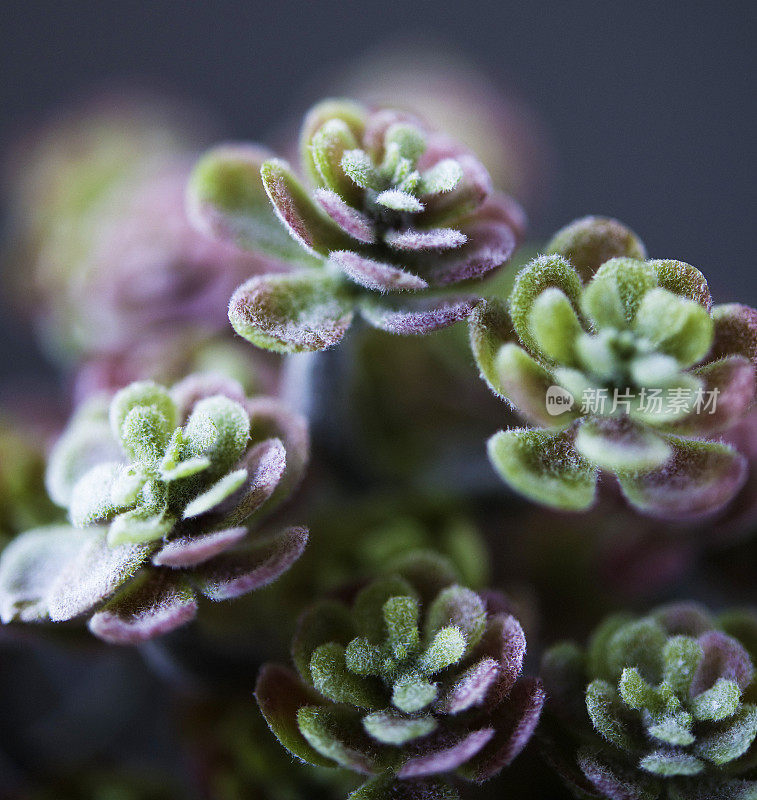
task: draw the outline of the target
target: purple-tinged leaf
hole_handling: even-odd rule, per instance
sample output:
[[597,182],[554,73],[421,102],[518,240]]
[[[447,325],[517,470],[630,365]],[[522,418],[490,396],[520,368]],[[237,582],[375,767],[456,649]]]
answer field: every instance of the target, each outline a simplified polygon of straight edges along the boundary
[[516,683],[509,695],[492,713],[491,722],[496,734],[491,740],[463,769],[463,774],[478,782],[484,781],[494,776],[511,763],[523,750],[533,735],[539,721],[546,696],[541,682],[535,678],[525,678]]
[[173,386],[170,391],[173,400],[177,407],[178,416],[180,420],[186,420],[194,407],[200,400],[221,395],[241,404],[245,402],[245,393],[243,387],[236,381],[219,373],[204,372],[190,375]]
[[735,303],[714,306],[712,310],[714,325],[714,342],[706,360],[711,361],[733,355],[740,355],[749,359],[757,367],[757,310],[747,306]]
[[616,765],[611,765],[594,752],[583,748],[578,755],[578,762],[581,769],[594,788],[604,797],[614,800],[657,800],[659,794],[651,777],[647,780],[636,772],[632,774],[630,770],[621,768]]
[[488,657],[480,660],[463,673],[449,689],[443,698],[437,705],[437,709],[441,712],[454,715],[466,710],[474,706],[481,705],[486,699],[488,693],[499,676],[501,668],[495,659]]
[[353,771],[365,774],[372,774],[382,770],[378,759],[382,752],[376,748],[376,744],[363,730],[359,715],[356,710],[343,705],[324,706],[303,706],[297,713],[297,719],[300,730],[309,743],[324,757],[331,758],[340,765]]
[[720,679],[733,680],[744,691],[755,677],[755,668],[745,648],[735,639],[719,631],[713,630],[704,633],[697,640],[702,648],[704,655],[698,665],[691,684],[690,691],[691,696],[695,697],[708,690]]
[[489,439],[488,450],[490,461],[505,482],[533,502],[569,511],[578,511],[588,509],[595,501],[597,477],[597,470],[578,453],[573,445],[573,433],[571,429],[555,434],[544,430],[520,428],[499,432]]
[[153,565],[175,568],[188,568],[204,562],[234,546],[247,536],[248,530],[243,527],[236,527],[199,535],[185,534],[168,542],[153,556],[152,561]]
[[286,465],[286,453],[283,443],[278,439],[269,439],[251,447],[240,463],[246,467],[249,479],[241,492],[231,499],[229,512],[224,514],[224,524],[232,526],[240,524],[269,499],[281,481]]
[[398,778],[413,778],[450,772],[459,768],[484,748],[494,735],[495,731],[491,728],[483,728],[466,734],[453,744],[449,744],[449,736],[432,737],[432,741],[427,746],[429,750],[422,755],[409,758],[397,772]]
[[391,773],[372,778],[348,796],[347,800],[460,800],[460,795],[451,785],[443,781],[430,779],[414,780],[397,780]]
[[80,530],[66,525],[54,525],[27,531],[19,535],[8,544],[0,558],[0,622],[8,623],[14,620],[29,622],[46,619],[48,615],[45,599],[61,571],[66,565],[99,529]]
[[255,277],[238,288],[230,300],[229,319],[236,332],[259,347],[281,353],[289,353],[322,350],[337,344],[343,337],[352,320],[352,311],[344,290],[338,278],[310,272],[298,272],[285,275],[274,275]]
[[303,686],[293,671],[285,667],[273,664],[262,666],[256,685],[255,696],[259,707],[270,729],[285,748],[299,759],[316,766],[334,767],[336,762],[323,756],[310,745],[300,731],[297,721],[297,712],[302,707],[318,705],[323,702],[319,695],[313,690]]
[[696,408],[682,420],[664,428],[672,432],[700,436],[708,436],[725,431],[745,417],[754,400],[755,394],[755,368],[750,360],[739,354],[708,363],[692,372],[703,381],[701,410]]
[[362,243],[369,244],[374,243],[376,238],[373,223],[368,217],[347,203],[335,192],[325,189],[319,189],[314,192],[314,196],[331,219],[346,233],[352,238]]
[[518,620],[510,614],[497,614],[489,617],[488,625],[481,642],[476,652],[494,659],[499,666],[496,684],[486,702],[497,703],[506,695],[515,684],[521,672],[526,650],[526,642],[524,633]]
[[575,448],[588,461],[601,469],[613,471],[620,470],[634,471],[654,469],[664,464],[672,454],[672,449],[664,438],[647,428],[632,421],[627,417],[609,418],[595,417],[584,420],[578,430],[575,440]]
[[361,255],[353,251],[345,250],[332,252],[328,261],[344,273],[354,282],[371,290],[382,292],[417,291],[428,288],[426,281],[413,274],[393,265],[379,262]]
[[426,271],[431,285],[444,286],[464,281],[478,279],[502,266],[510,258],[516,247],[516,239],[511,226],[498,222],[477,220],[463,229],[468,241],[458,249],[434,256]]
[[261,166],[261,174],[263,185],[277,215],[294,240],[310,254],[325,256],[331,250],[349,246],[350,239],[314,202],[291,171],[286,163],[279,159],[270,159]]
[[398,307],[399,303],[393,303],[394,307],[381,305],[375,302],[365,302],[361,307],[362,316],[373,326],[388,332],[400,335],[423,335],[449,326],[467,318],[481,300],[480,298],[425,298],[417,302],[406,301]]
[[187,214],[194,227],[202,233],[232,243],[245,250],[256,251],[288,263],[314,265],[314,260],[292,240],[275,215],[264,189],[260,172],[262,166],[271,154],[259,147],[243,144],[227,144],[212,149],[202,157],[194,169],[187,191]]
[[463,172],[462,178],[454,189],[448,192],[426,197],[426,209],[417,215],[417,224],[423,228],[446,224],[466,217],[482,205],[492,189],[491,179],[485,167],[471,154],[461,154],[456,159]]
[[183,517],[186,521],[214,511],[218,511],[220,506],[228,502],[230,497],[236,494],[243,484],[247,483],[248,475],[246,469],[239,469],[226,474],[207,489],[192,499],[184,509]]
[[253,542],[243,549],[223,553],[197,567],[193,573],[198,589],[211,600],[224,600],[233,598],[249,592],[271,583],[287,570],[301,555],[307,543],[308,535],[306,528],[293,527],[273,536]]
[[747,470],[746,459],[732,448],[719,443],[689,440],[666,436],[673,449],[673,455],[663,467],[648,472],[619,474],[618,479],[624,495],[635,508],[643,513],[663,518],[684,519],[718,511],[734,497],[745,481]]
[[389,189],[377,194],[375,202],[387,208],[398,212],[415,213],[423,211],[424,205],[412,194],[396,189]]
[[428,230],[418,230],[410,229],[402,231],[390,230],[385,234],[384,239],[387,244],[395,249],[410,251],[434,251],[458,248],[467,241],[467,235],[453,228],[435,228]]
[[127,645],[140,643],[162,635],[185,624],[194,618],[197,612],[197,603],[193,590],[181,578],[163,571],[150,571],[130,584],[92,617],[88,624],[92,634],[109,643]]
[[106,533],[102,531],[88,539],[73,558],[65,564],[50,589],[47,599],[49,618],[55,622],[69,620],[89,612],[113,596],[121,587],[132,579],[149,559],[155,547],[149,544],[111,547],[106,543]]
[[282,440],[286,453],[286,468],[269,506],[281,495],[285,495],[298,485],[304,473],[310,452],[310,441],[307,421],[302,415],[290,410],[278,398],[259,396],[245,402],[245,406],[250,414],[252,442],[263,438],[274,437]]

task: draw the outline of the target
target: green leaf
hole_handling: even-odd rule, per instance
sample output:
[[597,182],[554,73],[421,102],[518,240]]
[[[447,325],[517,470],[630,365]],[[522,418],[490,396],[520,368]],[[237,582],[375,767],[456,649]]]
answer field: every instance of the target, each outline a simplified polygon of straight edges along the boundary
[[166,536],[176,524],[176,520],[169,514],[150,514],[141,509],[136,509],[119,515],[113,521],[108,530],[107,542],[110,547],[147,543],[159,540]]
[[195,167],[189,181],[188,192],[188,215],[196,227],[207,234],[233,243],[240,248],[276,258],[291,264],[313,266],[319,263],[293,240],[277,217],[264,189],[260,173],[263,163],[270,157],[269,153],[257,147],[242,145],[224,145],[211,150],[202,157]]
[[383,183],[369,155],[362,149],[347,150],[343,155],[340,164],[343,171],[353,184],[360,189],[370,189],[378,192],[382,187]]
[[344,123],[358,142],[362,140],[365,128],[366,116],[366,109],[362,106],[346,99],[327,99],[318,103],[309,110],[305,118],[300,135],[300,158],[305,173],[316,186],[320,183],[321,177],[314,160],[311,146],[314,135],[328,122],[332,120],[338,120]]
[[238,462],[248,445],[250,434],[250,416],[241,404],[223,395],[216,395],[211,397],[204,398],[195,403],[184,430],[187,452],[193,456],[210,458],[211,466],[203,477],[208,478],[221,475]]
[[389,189],[377,194],[375,202],[389,209],[400,212],[415,213],[422,211],[425,206],[413,195],[398,189]]
[[109,520],[123,508],[115,506],[112,497],[113,489],[126,468],[117,463],[106,462],[92,468],[75,483],[71,495],[69,509],[69,515],[72,523],[79,528],[96,523]]
[[663,679],[681,696],[687,695],[698,666],[703,657],[703,651],[701,645],[693,638],[686,636],[674,636],[667,640],[663,649]]
[[174,429],[167,418],[155,408],[147,406],[136,406],[131,409],[124,420],[120,434],[120,439],[125,451],[133,461],[146,462],[155,462],[161,459]]
[[387,634],[387,639],[395,658],[402,660],[406,658],[419,646],[419,631],[418,627],[419,607],[417,600],[413,597],[400,597],[390,597],[383,606],[383,613]]
[[346,703],[361,708],[372,709],[387,704],[378,684],[370,679],[352,673],[347,667],[345,660],[345,651],[343,646],[335,642],[319,645],[313,653],[310,662],[310,669],[315,688],[328,698],[338,703]]
[[648,266],[654,271],[657,277],[657,282],[660,287],[682,297],[687,298],[701,305],[707,311],[711,311],[712,301],[707,282],[703,274],[694,267],[684,262],[673,260],[652,260],[647,262]]
[[667,638],[662,628],[652,619],[644,618],[619,626],[606,641],[606,668],[614,679],[619,680],[625,668],[636,667],[645,680],[653,683],[658,683],[662,672],[662,651]]
[[[609,305],[607,301],[617,295],[622,311],[622,320],[624,324],[630,324],[636,316],[641,302],[647,292],[655,288],[658,284],[656,271],[646,262],[630,258],[613,258],[602,265],[586,288],[583,301],[587,312],[593,319],[597,314],[600,319],[595,319],[596,325],[603,327],[608,324],[618,328],[616,301]],[[600,310],[604,306],[609,310]]]
[[633,751],[636,746],[632,733],[623,719],[623,712],[617,694],[611,685],[601,680],[595,680],[590,683],[586,690],[586,705],[587,711],[594,727],[604,738],[624,751]]
[[575,438],[575,449],[590,463],[602,469],[612,471],[632,471],[653,469],[661,466],[669,459],[673,452],[671,447],[663,437],[625,418],[589,418],[582,423]]
[[142,407],[148,408],[160,415],[164,419],[163,427],[171,433],[179,423],[177,409],[167,389],[151,381],[138,381],[130,384],[116,393],[111,402],[109,413],[109,417],[113,434],[118,440],[122,439],[125,422],[130,413],[135,409]]
[[436,699],[438,692],[437,685],[413,675],[405,675],[394,683],[392,694],[392,704],[401,711],[408,713],[414,713],[430,705]]
[[514,329],[527,350],[533,353],[540,353],[541,349],[538,342],[531,332],[530,323],[532,310],[537,299],[546,289],[554,287],[562,291],[567,298],[576,313],[580,313],[581,284],[579,276],[570,264],[558,255],[539,257],[530,262],[517,276],[509,300],[509,309]]
[[[376,758],[366,753],[364,749],[356,745],[356,732],[352,729],[360,724],[351,709],[305,706],[297,711],[297,719],[300,730],[305,738],[321,755],[332,759],[345,768],[364,773],[372,773],[376,767]],[[369,740],[365,744],[367,749]]]
[[384,138],[384,143],[387,150],[396,145],[401,158],[407,159],[413,166],[426,149],[426,141],[423,132],[415,125],[405,122],[395,122],[387,128]]
[[345,605],[335,600],[321,600],[312,605],[303,613],[298,622],[292,645],[293,660],[302,678],[312,686],[312,677],[310,671],[310,661],[313,653],[319,645],[329,642],[347,643],[354,637],[355,629],[350,613]]
[[341,162],[345,151],[353,150],[358,147],[358,143],[351,129],[343,119],[330,119],[316,132],[312,139],[311,148],[312,158],[324,186],[334,191],[351,205],[356,207],[361,201],[361,194],[354,183],[344,172]]
[[588,216],[574,221],[557,232],[547,245],[546,252],[560,255],[567,259],[578,271],[581,276],[586,279],[590,278],[603,263],[615,257],[626,257],[644,260],[647,254],[643,243],[632,230],[616,219],[593,216]]
[[183,514],[184,519],[196,517],[207,512],[216,507],[238,490],[247,480],[248,474],[247,469],[239,469],[227,474],[202,493],[189,502],[185,508]]
[[694,748],[694,752],[700,757],[716,765],[721,766],[735,760],[745,754],[757,737],[757,706],[751,705],[744,705],[731,719],[725,727],[719,728],[711,735],[699,738]]
[[576,340],[582,335],[583,330],[573,307],[565,294],[559,288],[549,287],[535,298],[528,317],[529,330],[541,353],[556,363],[573,366],[577,363],[575,349]]
[[280,353],[292,353],[323,350],[339,343],[349,327],[353,318],[352,303],[342,280],[333,276],[304,272],[298,272],[285,275],[269,275],[256,277],[239,287],[231,299],[229,310],[229,319],[236,332],[257,346]]
[[503,395],[499,372],[495,366],[495,361],[503,344],[514,341],[516,337],[506,307],[499,300],[493,299],[481,303],[474,309],[469,318],[470,346],[482,379],[487,383],[492,391],[499,396]]
[[453,190],[460,182],[463,176],[463,172],[459,163],[455,159],[450,158],[441,160],[428,170],[423,173],[420,185],[420,193],[423,195],[431,195],[445,193]]
[[712,687],[694,698],[691,703],[691,709],[694,716],[697,720],[714,721],[720,721],[734,714],[740,705],[741,697],[741,691],[739,685],[734,681],[720,677]]
[[487,617],[484,603],[481,597],[475,592],[467,588],[455,585],[447,588],[440,593],[431,604],[426,615],[425,632],[427,638],[431,637],[434,632],[446,626],[452,625],[459,629],[465,638],[467,651],[471,650],[480,640],[486,628]]
[[398,576],[390,576],[373,582],[359,592],[355,600],[353,611],[355,621],[359,629],[371,642],[376,643],[383,641],[386,635],[386,631],[383,610],[385,604],[391,597],[417,597],[416,593],[409,582]]
[[658,288],[647,292],[641,301],[634,322],[634,327],[639,334],[649,340],[659,349],[675,358],[682,367],[688,367],[701,360],[709,351],[713,340],[714,324],[707,310],[694,301],[683,299],[664,289]]
[[399,746],[427,735],[436,730],[437,724],[433,717],[429,716],[421,717],[407,717],[391,712],[382,711],[369,714],[363,719],[363,725],[367,733],[373,738],[385,744],[395,745]]
[[488,450],[490,460],[504,481],[515,490],[534,502],[560,509],[575,511],[587,509],[594,503],[597,477],[596,469],[575,450],[572,435],[565,433],[554,434],[543,430],[515,429],[499,432],[489,439]]
[[466,651],[466,640],[464,634],[455,626],[449,626],[441,629],[435,634],[432,640],[417,660],[418,668],[426,675],[433,675],[451,665],[460,661]]
[[665,777],[698,775],[704,772],[705,766],[702,761],[691,755],[680,751],[659,751],[646,755],[641,759],[639,764],[641,768],[648,772]]

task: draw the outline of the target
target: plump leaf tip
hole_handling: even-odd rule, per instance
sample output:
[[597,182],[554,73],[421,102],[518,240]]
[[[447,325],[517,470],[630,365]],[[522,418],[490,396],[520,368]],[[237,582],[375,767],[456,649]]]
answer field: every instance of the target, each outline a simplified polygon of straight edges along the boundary
[[313,107],[305,118],[301,135],[301,168],[307,187],[285,162],[250,146],[223,146],[211,151],[199,162],[190,181],[188,195],[190,216],[200,228],[252,251],[274,256],[303,269],[286,275],[262,275],[240,286],[229,304],[229,318],[236,331],[255,345],[281,353],[330,348],[342,338],[356,312],[361,312],[372,326],[400,334],[426,333],[451,324],[468,315],[478,299],[441,294],[447,286],[481,278],[508,261],[522,232],[522,215],[512,200],[493,192],[487,171],[469,151],[405,113],[391,109],[371,110],[348,101],[327,100]]
[[239,385],[227,379],[197,374],[168,389],[149,381],[136,382],[117,392],[109,404],[91,402],[79,411],[53,450],[47,470],[47,486],[53,500],[68,510],[71,525],[37,529],[20,536],[4,551],[0,565],[0,619],[63,621],[87,615],[91,631],[105,640],[120,643],[140,642],[175,628],[195,616],[198,592],[214,600],[231,598],[272,582],[299,557],[307,541],[307,530],[296,527],[272,535],[250,537],[248,527],[296,484],[307,457],[308,443],[305,423],[269,398],[247,399]]
[[695,604],[680,603],[659,608],[644,617],[613,616],[600,625],[585,650],[571,643],[558,644],[544,655],[541,672],[549,698],[546,718],[550,759],[578,797],[592,796],[618,800],[622,798],[676,798],[682,800],[704,800],[708,798],[751,798],[757,796],[757,677],[755,673],[757,618],[753,612],[736,611],[717,617]]
[[445,777],[454,774],[476,782],[488,779],[512,761],[528,741],[538,721],[544,697],[539,681],[520,677],[526,642],[518,620],[503,610],[505,603],[493,596],[487,600],[454,581],[454,572],[447,564],[409,558],[393,573],[370,583],[358,592],[351,604],[328,600],[314,605],[301,617],[292,647],[297,672],[276,664],[263,667],[256,690],[258,704],[274,734],[292,754],[311,764],[343,768],[374,776],[353,797],[395,798],[456,796],[449,787],[443,790]]
[[551,253],[534,258],[518,275],[507,304],[494,299],[476,309],[470,320],[472,348],[484,380],[537,428],[500,431],[489,442],[490,459],[505,481],[532,500],[567,510],[582,510],[593,504],[598,471],[615,474],[628,501],[643,513],[666,517],[695,516],[722,508],[736,493],[745,479],[746,460],[726,444],[701,440],[724,431],[743,418],[754,401],[757,342],[757,311],[740,305],[713,306],[705,277],[691,265],[672,260],[642,260],[644,247],[635,235],[616,221],[587,217],[558,232],[550,244]]

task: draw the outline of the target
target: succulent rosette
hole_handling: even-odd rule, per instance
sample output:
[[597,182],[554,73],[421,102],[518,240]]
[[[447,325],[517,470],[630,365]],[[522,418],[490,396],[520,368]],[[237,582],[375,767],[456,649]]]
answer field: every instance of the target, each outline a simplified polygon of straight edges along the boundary
[[256,690],[257,701],[272,731],[290,752],[309,764],[344,768],[370,777],[350,798],[453,798],[458,796],[450,779],[453,775],[480,782],[498,773],[520,753],[537,725],[544,697],[539,680],[520,677],[526,642],[521,628],[500,596],[478,594],[456,583],[455,573],[442,558],[418,555],[397,565],[396,571],[363,587],[350,602],[324,599],[302,615],[292,648],[297,673],[281,665],[268,665],[261,671]]
[[311,186],[306,189],[287,163],[252,145],[223,145],[208,152],[196,167],[189,188],[189,214],[200,228],[248,249],[289,262],[296,270],[288,274],[256,276],[238,288],[229,305],[229,318],[236,331],[258,346],[280,352],[319,351],[340,342],[357,311],[376,328],[400,334],[422,334],[441,328],[467,317],[479,298],[449,294],[449,287],[483,277],[509,260],[524,226],[523,213],[511,199],[492,191],[488,172],[469,151],[405,113],[391,109],[372,110],[348,101],[328,100],[317,105],[306,115],[300,139],[302,173]]
[[[627,500],[642,513],[679,518],[717,511],[737,493],[746,477],[746,459],[726,443],[702,440],[727,430],[745,416],[754,400],[757,345],[757,311],[739,304],[713,305],[705,276],[689,264],[671,260],[643,260],[643,248],[634,236],[621,237],[614,225],[604,249],[586,235],[586,228],[579,225],[573,237],[563,235],[564,256],[558,252],[537,257],[518,274],[507,304],[495,299],[476,310],[471,320],[471,344],[484,380],[535,427],[501,431],[489,440],[489,456],[504,481],[534,501],[567,510],[582,510],[594,504],[599,470],[615,475]],[[592,278],[584,283],[572,259]],[[595,260],[610,253],[616,254],[599,265]]]
[[19,536],[5,551],[0,562],[0,615],[3,621],[66,621],[87,615],[91,631],[104,640],[119,643],[137,642],[160,635],[192,619],[198,611],[198,593],[212,600],[230,599],[272,582],[301,555],[307,540],[307,530],[296,526],[274,534],[250,536],[250,528],[289,493],[299,478],[307,458],[308,440],[305,422],[270,397],[246,398],[239,384],[207,374],[191,376],[169,390],[150,381],[136,382],[117,392],[108,405],[96,398],[80,409],[50,455],[46,479],[52,500],[67,509],[71,524],[35,529]]
[[569,642],[556,645],[543,656],[542,673],[549,700],[545,717],[546,753],[577,797],[619,800],[746,800],[757,797],[757,683],[754,664],[757,653],[757,615],[750,611],[731,611],[716,617],[696,604],[681,603],[662,607],[639,619],[623,614],[610,617],[597,628],[586,649]]

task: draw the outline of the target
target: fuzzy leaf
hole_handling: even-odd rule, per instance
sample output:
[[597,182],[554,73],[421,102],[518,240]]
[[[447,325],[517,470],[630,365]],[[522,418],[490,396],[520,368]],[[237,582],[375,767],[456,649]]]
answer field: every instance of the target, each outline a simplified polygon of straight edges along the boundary
[[132,511],[125,512],[114,519],[108,530],[107,542],[110,547],[117,547],[125,545],[134,545],[153,542],[162,538],[168,534],[174,526],[176,521],[172,516],[160,513],[155,514],[139,509]]
[[345,250],[332,252],[329,258],[329,263],[345,274],[354,282],[371,290],[380,292],[415,291],[428,288],[427,282],[418,276],[396,266],[371,259],[352,251]]
[[619,475],[619,481],[624,494],[630,503],[641,512],[661,517],[684,518],[717,511],[730,501],[742,486],[746,476],[746,463],[744,457],[726,445],[712,442],[691,441],[674,437],[667,437],[674,453],[665,465],[654,471]]
[[419,606],[417,600],[413,597],[394,596],[388,599],[384,605],[382,611],[386,628],[387,640],[396,658],[405,659],[418,646],[419,638],[418,620],[419,616]]
[[634,321],[634,328],[642,336],[649,340],[661,351],[674,357],[682,367],[688,367],[701,360],[710,350],[713,339],[714,324],[707,310],[694,301],[683,299],[662,288],[656,288],[647,292],[639,305]]
[[247,446],[250,434],[250,416],[242,405],[222,395],[201,399],[195,405],[184,429],[187,450],[194,456],[206,457],[210,459],[212,465],[202,478],[208,479],[213,476],[220,476],[239,461]]
[[616,309],[612,303],[612,316],[606,316],[607,312],[601,310],[603,306],[608,306],[608,299],[615,296],[619,299],[622,312],[622,320],[629,325],[636,316],[642,301],[648,292],[656,288],[658,282],[655,270],[649,263],[629,258],[613,258],[602,265],[586,288],[583,299],[583,307],[599,326],[610,324],[617,328],[615,317]]
[[608,741],[625,751],[633,751],[635,747],[635,742],[631,731],[623,720],[622,708],[617,695],[612,686],[603,680],[595,680],[589,684],[586,690],[586,707],[594,728]]
[[[355,629],[350,612],[343,604],[333,600],[321,600],[306,610],[299,619],[293,640],[292,649],[293,660],[302,678],[311,686],[313,681],[310,669],[310,663],[313,653],[319,645],[330,642],[345,644],[351,640],[355,634]],[[354,667],[357,666],[345,658],[350,670],[358,674],[365,674]]]
[[386,632],[383,609],[387,601],[394,597],[415,597],[415,591],[409,582],[398,576],[390,576],[373,582],[359,592],[355,600],[353,608],[354,618],[359,629],[372,643],[382,642]]
[[429,716],[423,717],[408,717],[390,712],[381,711],[369,714],[363,718],[363,725],[367,733],[373,738],[382,743],[399,746],[427,735],[436,729],[437,724],[433,717]]
[[319,263],[295,242],[276,216],[267,197],[260,174],[263,163],[270,157],[270,153],[258,147],[239,144],[219,146],[206,153],[196,165],[190,178],[187,195],[187,214],[194,226],[203,233],[233,243],[243,249],[255,251],[281,260],[286,263],[311,266]]
[[381,180],[369,155],[360,148],[344,152],[341,162],[341,167],[348,178],[353,182],[355,186],[361,189],[371,189],[376,191],[381,188]]
[[720,721],[734,714],[739,706],[741,698],[741,692],[737,682],[721,678],[713,686],[693,699],[691,705],[692,714],[697,720]]
[[478,594],[467,588],[455,585],[447,588],[438,595],[429,608],[426,616],[425,629],[425,634],[428,639],[437,631],[446,626],[454,626],[462,633],[466,642],[466,648],[469,652],[480,640],[486,627],[487,618],[484,603]]
[[694,639],[688,636],[676,636],[667,640],[663,649],[663,657],[664,667],[663,678],[673,689],[676,693],[687,696],[696,670],[703,657],[703,650],[699,643]]
[[230,300],[229,319],[236,332],[259,347],[281,353],[292,353],[327,349],[341,341],[352,320],[351,305],[339,279],[327,275],[301,272],[279,276],[271,275],[253,278],[238,288]]
[[162,546],[152,558],[152,563],[156,566],[162,566],[174,568],[185,568],[195,566],[208,560],[241,542],[249,534],[245,527],[235,527],[203,534],[187,534],[171,540]]
[[590,463],[602,469],[613,471],[632,471],[653,469],[661,466],[671,457],[673,450],[664,438],[629,420],[629,418],[592,418],[585,420],[579,429],[575,439],[576,450]]
[[688,753],[672,750],[674,751],[658,751],[645,755],[639,762],[640,767],[648,772],[666,777],[679,776],[691,776],[700,774],[705,771],[703,762]]
[[47,606],[45,600],[50,588],[66,565],[91,538],[102,533],[98,528],[78,530],[65,525],[54,525],[30,530],[17,536],[4,549],[0,558],[0,622],[7,623],[16,620],[30,622],[47,619]]
[[198,566],[193,573],[197,587],[204,595],[212,600],[221,600],[230,599],[267,585],[279,577],[300,557],[307,543],[308,535],[306,528],[292,527],[278,534],[251,543],[243,549],[223,553]]
[[593,216],[587,216],[570,223],[555,234],[546,247],[546,252],[561,255],[569,261],[584,279],[589,279],[604,262],[616,257],[625,257],[644,260],[647,254],[644,245],[634,232],[616,219]]
[[323,189],[317,189],[313,195],[327,214],[339,227],[353,239],[361,243],[370,244],[374,243],[376,238],[375,231],[372,221],[364,214],[345,202],[340,196],[331,190]]
[[391,303],[364,302],[361,306],[361,314],[371,326],[399,335],[421,335],[431,333],[454,324],[467,318],[480,301],[480,298],[464,298],[458,299],[453,297],[432,299],[427,297],[417,301],[408,300],[403,302],[393,299]]
[[384,207],[395,211],[409,213],[416,213],[424,210],[424,205],[413,195],[398,189],[388,189],[378,194],[376,198],[376,202]]
[[443,712],[450,714],[460,713],[484,702],[489,691],[499,676],[500,672],[499,666],[493,658],[484,658],[476,663],[460,676],[450,688],[440,705]]
[[[352,710],[341,707],[333,707],[329,708],[306,706],[297,711],[297,719],[300,730],[307,741],[322,755],[335,761],[340,765],[351,770],[369,774],[376,771],[377,764],[370,739],[365,735],[359,722]],[[365,741],[360,740],[360,732],[365,737]]]
[[714,342],[707,360],[714,360],[733,355],[741,355],[748,359],[757,367],[757,310],[744,305],[734,303],[714,306],[711,311],[714,323]]
[[428,230],[419,230],[409,229],[401,231],[391,230],[386,233],[384,239],[387,244],[394,249],[413,252],[424,251],[437,251],[457,248],[466,243],[468,239],[466,234],[453,228],[436,228]]
[[329,251],[348,246],[351,239],[313,201],[284,161],[277,159],[271,159],[263,163],[260,172],[264,189],[275,210],[277,216],[294,240],[311,255],[328,255]]
[[248,474],[246,469],[240,469],[227,474],[202,493],[194,498],[184,509],[183,518],[188,519],[199,516],[217,507],[238,490],[247,480]]
[[558,288],[572,305],[574,311],[578,314],[581,295],[581,283],[578,275],[571,265],[560,256],[539,256],[531,262],[517,275],[509,301],[509,309],[514,329],[527,350],[536,354],[543,353],[531,330],[530,323],[532,311],[537,300],[544,291],[550,288]]
[[555,287],[547,287],[534,301],[528,317],[529,330],[540,351],[550,360],[565,365],[575,365],[576,361],[575,347],[576,341],[583,332],[581,325],[574,309],[567,297],[561,290]]
[[427,647],[418,659],[418,667],[425,675],[433,675],[458,662],[463,657],[466,647],[465,635],[456,626],[449,626],[438,630]]
[[322,702],[318,694],[302,685],[293,672],[285,667],[269,663],[261,669],[255,689],[255,696],[259,707],[270,729],[285,748],[299,759],[316,766],[333,767],[335,761],[322,755],[310,745],[301,733],[297,720],[297,713],[300,708],[308,706],[312,707]]
[[[447,783],[435,780],[423,780],[413,781],[396,779],[390,774],[372,778],[348,796],[348,800],[460,800],[460,796],[456,790]],[[743,800],[751,800],[750,797]]]
[[344,703],[360,708],[371,709],[380,707],[385,704],[385,699],[378,685],[371,680],[352,673],[347,667],[345,660],[345,651],[343,646],[335,642],[321,644],[312,654],[309,666],[315,688],[322,694],[337,703]]
[[365,128],[366,118],[366,110],[360,105],[344,99],[327,99],[318,103],[309,110],[304,120],[300,135],[299,147],[301,162],[306,174],[316,186],[321,182],[321,177],[314,160],[311,146],[314,135],[330,120],[340,120],[348,127],[356,141],[362,140]]
[[461,166],[455,159],[447,158],[439,161],[432,167],[423,173],[420,188],[421,194],[430,195],[445,193],[453,190],[460,182],[463,176],[463,171]]
[[504,391],[500,379],[500,371],[494,366],[503,344],[514,342],[516,336],[506,308],[499,300],[491,299],[480,303],[471,314],[469,318],[469,326],[470,346],[482,378],[496,395],[503,396]]
[[450,772],[458,768],[472,758],[492,739],[495,731],[491,728],[483,728],[466,734],[451,746],[446,740],[439,748],[431,749],[429,753],[409,758],[397,772],[397,777],[404,779]]
[[91,618],[88,625],[94,635],[111,644],[138,644],[169,632],[193,619],[197,612],[197,604],[193,590],[181,578],[162,572],[152,571],[134,581],[119,593]]
[[[424,195],[425,210],[417,217],[420,227],[434,227],[452,224],[479,209],[492,191],[491,178],[482,164],[473,156],[467,153],[461,153],[454,158],[462,170],[462,177],[452,190],[432,195]],[[425,167],[423,161],[418,167]]]
[[70,519],[75,526],[82,527],[111,519],[120,509],[114,505],[112,498],[112,491],[123,472],[124,468],[120,464],[107,462],[93,467],[77,481],[71,493],[69,511]]
[[653,260],[648,262],[649,267],[656,273],[658,285],[662,288],[682,297],[696,302],[709,312],[712,307],[712,301],[707,282],[703,274],[694,267],[684,262],[672,260]]
[[566,510],[576,511],[586,509],[594,503],[597,477],[595,468],[585,461],[573,446],[572,436],[565,433],[555,434],[543,430],[514,429],[506,431],[500,431],[488,440],[488,451],[490,460],[502,479],[510,486],[534,502]]
[[89,538],[78,551],[75,556],[64,564],[50,587],[47,597],[49,616],[52,621],[66,621],[87,613],[113,596],[118,589],[132,579],[149,559],[152,549],[150,545],[126,545],[111,547],[106,543],[105,532],[101,531]]
[[744,705],[724,727],[720,727],[711,735],[699,738],[694,747],[694,752],[700,757],[716,765],[721,766],[735,760],[745,754],[757,737],[757,706],[751,705]]
[[412,676],[399,679],[394,683],[392,694],[392,705],[406,713],[411,714],[427,707],[436,699],[438,691],[436,685],[425,680]]
[[310,153],[320,179],[325,186],[352,205],[356,205],[360,202],[361,196],[354,183],[348,178],[341,166],[342,157],[346,151],[358,148],[358,142],[350,126],[343,119],[333,118],[323,124],[312,137],[310,145]]

